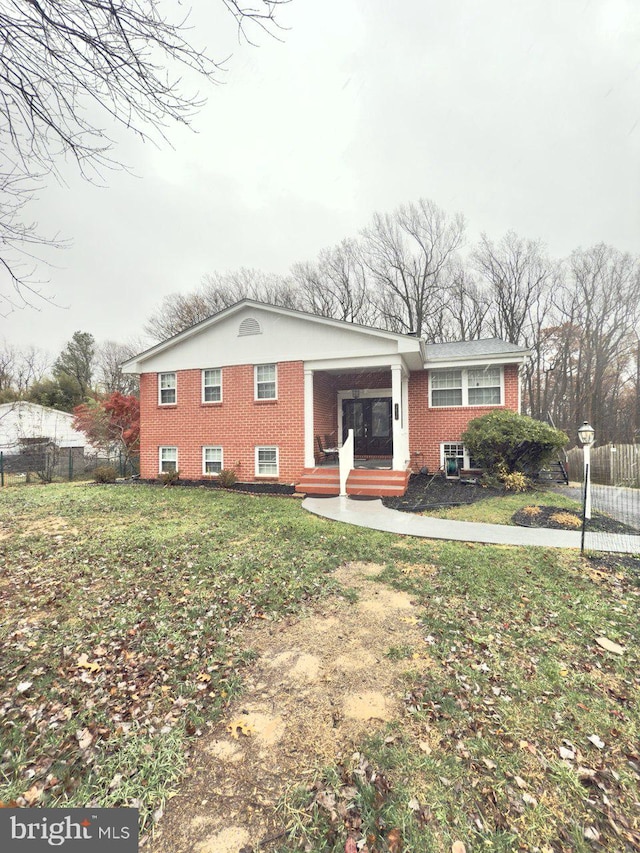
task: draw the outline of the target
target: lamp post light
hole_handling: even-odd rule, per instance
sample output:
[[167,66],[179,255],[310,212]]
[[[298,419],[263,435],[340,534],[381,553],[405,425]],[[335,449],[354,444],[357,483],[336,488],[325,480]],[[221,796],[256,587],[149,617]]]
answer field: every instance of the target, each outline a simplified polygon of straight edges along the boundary
[[590,460],[590,449],[594,441],[595,435],[595,431],[591,425],[585,421],[581,427],[577,430],[578,438],[583,446],[584,464],[585,496],[584,515],[585,519],[591,519],[591,505]]

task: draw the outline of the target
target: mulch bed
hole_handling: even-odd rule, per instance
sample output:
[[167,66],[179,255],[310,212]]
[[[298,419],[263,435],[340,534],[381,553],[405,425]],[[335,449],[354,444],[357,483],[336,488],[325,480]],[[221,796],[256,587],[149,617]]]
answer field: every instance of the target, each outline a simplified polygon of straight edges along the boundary
[[[441,476],[417,474],[411,476],[407,492],[401,497],[383,498],[382,502],[387,507],[407,512],[419,512],[437,508],[472,504],[478,501],[506,494],[505,490],[483,485],[477,482],[460,480],[448,480]],[[512,516],[513,523],[526,527],[581,530],[581,516],[563,508],[551,506],[539,506],[540,513],[532,516],[521,509]],[[593,518],[587,522],[587,530],[597,532],[637,534],[637,530],[606,515],[593,512]],[[579,525],[562,522],[551,517],[559,513],[568,513],[578,519]]]
[[433,508],[465,505],[489,498],[505,494],[503,489],[484,486],[471,481],[457,480],[449,480],[439,475],[434,478],[432,475],[414,474],[410,478],[406,494],[400,497],[383,498],[382,502],[386,507],[408,512],[418,512]]
[[[513,522],[518,525],[533,528],[547,528],[567,530],[581,530],[582,524],[582,519],[581,515],[561,507],[547,506],[536,506],[538,512],[534,515],[527,512],[527,508],[517,511],[512,517]],[[603,532],[615,534],[622,534],[629,533],[637,535],[638,531],[633,528],[606,515],[594,512],[591,519],[587,521],[586,530],[590,532]],[[562,517],[571,516],[577,520],[576,524],[562,522]]]
[[295,487],[292,485],[271,482],[249,483],[242,483],[238,482],[231,486],[225,487],[219,484],[217,480],[178,480],[171,486],[167,486],[157,479],[137,479],[132,482],[142,483],[148,485],[155,485],[164,488],[169,488],[174,486],[187,487],[193,487],[215,489],[224,489],[228,491],[236,491],[244,493],[275,495],[285,495],[290,496],[295,494]]

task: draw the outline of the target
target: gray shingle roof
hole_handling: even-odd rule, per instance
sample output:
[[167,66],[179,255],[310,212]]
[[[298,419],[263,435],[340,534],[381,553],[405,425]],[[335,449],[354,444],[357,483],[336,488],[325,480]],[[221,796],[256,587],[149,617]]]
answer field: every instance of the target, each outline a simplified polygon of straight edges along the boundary
[[427,362],[433,361],[454,359],[473,358],[485,356],[516,355],[523,356],[527,354],[527,349],[521,346],[503,341],[497,338],[491,338],[478,340],[457,342],[426,344],[426,352]]

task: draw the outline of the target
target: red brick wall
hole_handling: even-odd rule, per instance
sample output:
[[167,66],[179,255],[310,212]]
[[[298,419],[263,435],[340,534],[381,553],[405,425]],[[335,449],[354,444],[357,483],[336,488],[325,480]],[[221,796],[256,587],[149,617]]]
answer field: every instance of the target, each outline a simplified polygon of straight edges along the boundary
[[439,407],[432,410],[429,405],[428,371],[411,372],[409,383],[409,420],[410,432],[409,437],[411,468],[416,471],[425,466],[431,471],[436,471],[440,466],[440,446],[442,442],[459,441],[469,421],[496,409],[510,409],[518,412],[518,367],[514,365],[505,365],[504,372],[505,405],[484,407]]
[[290,483],[298,479],[304,464],[304,379],[302,362],[284,362],[277,365],[277,401],[254,401],[254,366],[246,365],[222,368],[222,402],[202,404],[201,370],[177,371],[177,404],[173,406],[158,406],[157,373],[143,374],[140,378],[141,412],[141,477],[154,478],[159,475],[159,446],[174,446],[178,448],[178,467],[182,478],[189,479],[202,479],[202,446],[221,446],[223,450],[223,467],[235,469],[240,481],[255,480],[255,446],[277,446],[279,450],[279,481]]
[[[247,482],[255,479],[255,445],[276,445],[279,449],[279,481],[288,483],[297,482],[304,466],[304,375],[302,362],[278,363],[278,401],[254,401],[254,371],[253,364],[222,368],[222,403],[201,403],[201,370],[177,371],[177,404],[173,406],[158,406],[157,373],[143,374],[140,378],[141,410],[141,477],[154,479],[159,473],[159,446],[174,446],[178,448],[178,469],[184,479],[202,479],[202,445],[222,446],[224,467],[235,469],[240,480]],[[459,440],[470,420],[496,408],[518,409],[518,368],[510,364],[504,369],[505,407],[458,407],[429,409],[428,372],[419,371],[411,374],[409,382],[409,411],[411,467],[416,470],[424,466],[434,471],[440,466],[440,442]],[[337,390],[355,387],[390,387],[389,372],[335,376],[322,373],[314,374],[314,435],[324,436],[337,430]]]

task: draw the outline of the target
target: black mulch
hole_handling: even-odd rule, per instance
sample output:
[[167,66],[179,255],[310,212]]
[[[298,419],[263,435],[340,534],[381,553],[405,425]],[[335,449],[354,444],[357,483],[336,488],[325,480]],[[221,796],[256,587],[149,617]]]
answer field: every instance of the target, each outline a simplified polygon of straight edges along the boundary
[[[532,515],[526,512],[525,509],[519,510],[512,516],[512,520],[518,525],[533,528],[547,528],[569,530],[580,530],[582,525],[582,515],[561,507],[547,506],[538,506],[539,513]],[[606,515],[594,512],[591,519],[587,521],[586,530],[592,532],[603,532],[615,534],[621,534],[628,533],[637,535],[637,530]],[[553,517],[557,514],[568,515],[576,519],[577,523],[565,523]]]
[[[407,512],[419,512],[442,507],[466,505],[490,498],[505,495],[505,490],[483,485],[476,481],[448,480],[442,476],[416,474],[411,476],[407,492],[401,497],[383,498],[382,502],[387,507]],[[539,506],[540,512],[537,516],[531,516],[520,510],[511,519],[520,526],[576,530],[581,529],[581,514],[573,514],[580,522],[578,526],[560,523],[550,517],[559,512],[572,512],[559,507]],[[638,534],[638,531],[606,515],[594,512],[592,519],[587,522],[587,530],[595,532],[622,533]]]
[[457,480],[448,480],[439,474],[435,478],[431,475],[415,474],[410,477],[408,488],[404,496],[383,498],[382,502],[386,507],[408,512],[417,512],[434,508],[464,505],[504,494],[504,490],[481,485],[473,481]]
[[163,488],[169,488],[174,486],[187,487],[194,487],[215,489],[226,488],[227,490],[257,494],[282,495],[293,495],[295,492],[295,486],[286,484],[265,482],[255,483],[237,483],[232,486],[226,487],[221,486],[217,480],[178,480],[171,486],[165,486],[161,481],[152,479],[139,479],[134,481],[135,482],[159,486]]

